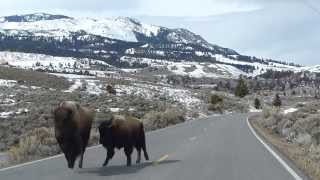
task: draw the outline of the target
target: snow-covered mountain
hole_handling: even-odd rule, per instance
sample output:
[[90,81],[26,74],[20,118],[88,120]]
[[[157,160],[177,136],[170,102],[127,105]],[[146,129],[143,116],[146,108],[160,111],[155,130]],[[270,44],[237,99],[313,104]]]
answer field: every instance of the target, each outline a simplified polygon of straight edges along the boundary
[[152,36],[156,36],[160,30],[160,27],[144,24],[140,24],[128,18],[123,17],[111,18],[96,19],[90,18],[73,18],[65,16],[60,15],[38,14],[29,14],[31,15],[17,16],[13,16],[3,17],[0,24],[0,28],[7,32],[8,34],[17,35],[22,32],[27,32],[31,33],[36,36],[45,36],[58,38],[69,37],[71,33],[80,31],[84,31],[89,34],[121,40],[125,41],[136,42],[138,41],[135,35],[135,32],[144,34],[149,37]]
[[[173,29],[142,23],[137,20],[125,17],[105,18],[98,19],[90,18],[75,18],[62,15],[54,15],[42,13],[32,14],[8,16],[0,18],[0,51],[6,51],[0,54],[0,59],[9,59],[12,65],[12,58],[17,56],[22,60],[24,53],[32,53],[32,56],[46,57],[54,61],[57,60],[58,64],[61,68],[61,58],[66,57],[66,61],[77,59],[81,60],[85,59],[99,62],[103,62],[113,67],[124,68],[142,68],[152,66],[165,66],[170,71],[177,74],[199,77],[205,76],[214,77],[218,74],[218,76],[233,77],[243,74],[251,76],[255,76],[263,73],[268,70],[283,71],[318,71],[320,68],[313,68],[301,67],[298,65],[241,55],[233,50],[215,45],[208,42],[200,36],[193,33],[185,29]],[[32,67],[39,67],[39,63],[35,64],[28,64]],[[22,54],[10,54],[11,50]],[[51,66],[56,63],[49,63]]]

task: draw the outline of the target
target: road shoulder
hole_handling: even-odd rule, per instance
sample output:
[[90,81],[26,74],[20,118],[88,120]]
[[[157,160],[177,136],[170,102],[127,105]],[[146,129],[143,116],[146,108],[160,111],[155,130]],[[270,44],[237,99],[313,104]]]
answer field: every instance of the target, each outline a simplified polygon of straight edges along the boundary
[[255,116],[252,116],[248,118],[248,123],[249,127],[251,125],[252,129],[262,141],[274,151],[284,162],[291,169],[298,175],[295,179],[300,179],[297,177],[301,177],[303,179],[317,179],[311,175],[313,174],[309,172],[308,167],[304,162],[308,161],[305,161],[304,152],[303,148],[302,148],[295,144],[291,144],[287,143],[285,139],[273,133],[269,129],[262,127],[259,123],[254,117]]

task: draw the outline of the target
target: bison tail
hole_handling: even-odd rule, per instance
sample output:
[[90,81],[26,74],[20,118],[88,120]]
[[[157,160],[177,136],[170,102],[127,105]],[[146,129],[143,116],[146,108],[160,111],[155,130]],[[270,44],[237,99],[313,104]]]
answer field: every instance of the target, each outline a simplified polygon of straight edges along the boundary
[[142,148],[144,153],[144,156],[146,160],[149,160],[149,158],[146,148],[146,142],[144,128],[143,124],[141,122],[141,132],[140,130],[141,134],[141,138],[140,136]]

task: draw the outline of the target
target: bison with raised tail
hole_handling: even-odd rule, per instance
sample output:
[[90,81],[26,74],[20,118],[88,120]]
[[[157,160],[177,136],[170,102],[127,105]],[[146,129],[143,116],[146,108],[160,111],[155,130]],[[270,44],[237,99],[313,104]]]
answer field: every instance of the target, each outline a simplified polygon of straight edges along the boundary
[[94,112],[84,107],[81,107],[78,103],[70,101],[65,101],[60,104],[53,112],[54,119],[55,135],[61,149],[65,156],[68,163],[68,168],[73,168],[76,160],[80,155],[79,168],[82,168],[83,158],[88,142],[93,119],[94,119]]
[[114,155],[114,148],[120,149],[123,148],[127,158],[127,166],[131,166],[131,155],[135,147],[137,151],[137,158],[136,163],[140,163],[141,159],[141,150],[143,150],[145,159],[148,160],[150,159],[146,150],[145,134],[143,124],[139,120],[132,117],[126,117],[125,120],[123,119],[116,118],[109,121],[105,121],[100,124],[99,128],[100,138],[100,142],[107,150],[107,155],[105,160],[103,166],[107,165],[109,161]]

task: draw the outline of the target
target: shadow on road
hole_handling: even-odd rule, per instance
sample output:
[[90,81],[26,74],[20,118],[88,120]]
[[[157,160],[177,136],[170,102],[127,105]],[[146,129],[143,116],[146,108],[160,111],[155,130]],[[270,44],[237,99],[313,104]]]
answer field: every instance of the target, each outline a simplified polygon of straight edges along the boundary
[[101,176],[113,176],[127,174],[132,174],[136,173],[141,170],[147,167],[153,166],[157,167],[156,166],[167,164],[176,163],[180,162],[180,160],[165,160],[155,165],[151,162],[147,162],[143,163],[137,165],[137,164],[130,167],[128,167],[124,165],[115,166],[111,166],[96,168],[85,168],[81,170],[78,171],[79,174],[97,174]]

